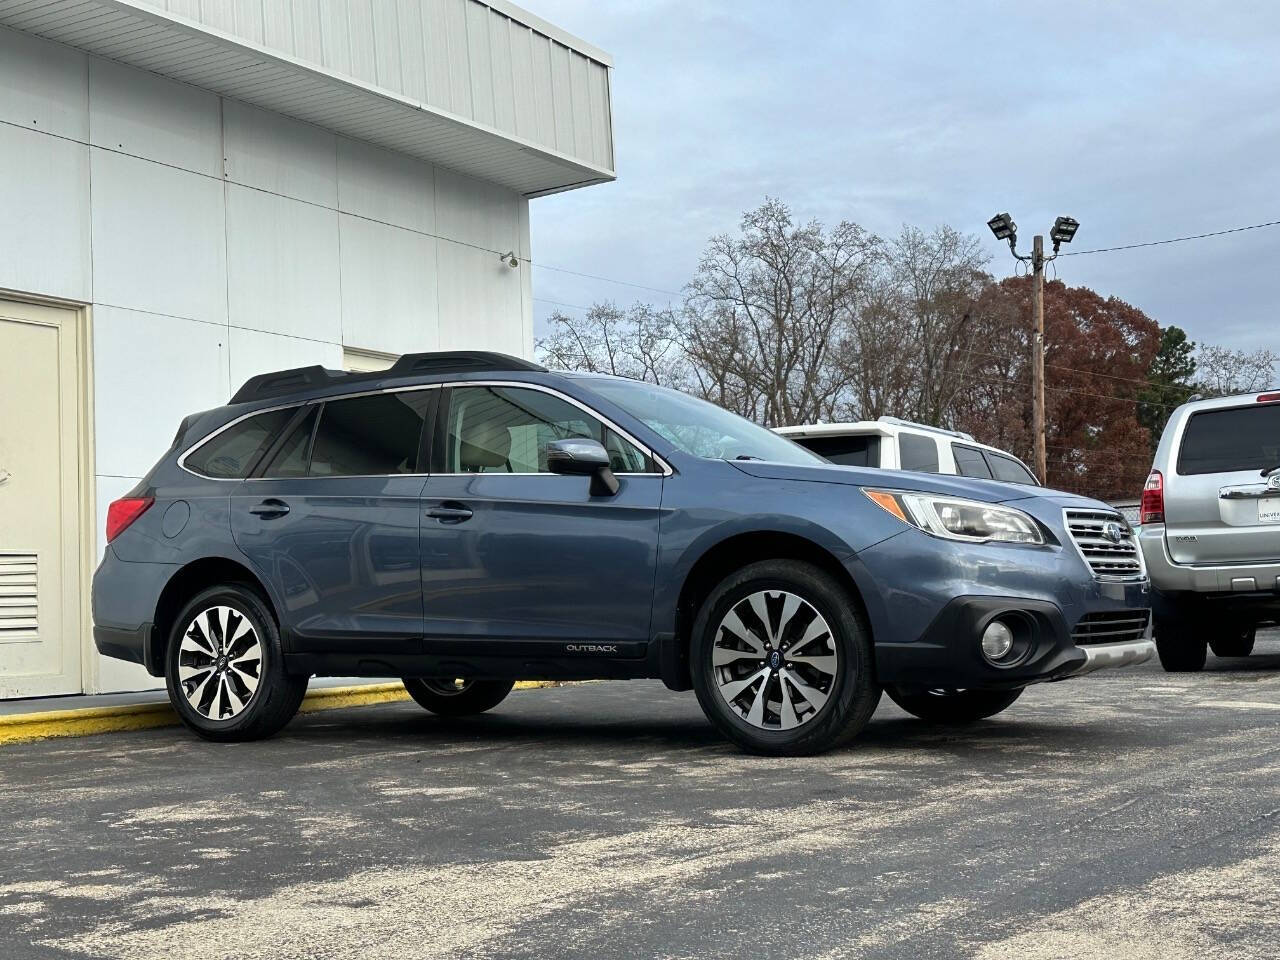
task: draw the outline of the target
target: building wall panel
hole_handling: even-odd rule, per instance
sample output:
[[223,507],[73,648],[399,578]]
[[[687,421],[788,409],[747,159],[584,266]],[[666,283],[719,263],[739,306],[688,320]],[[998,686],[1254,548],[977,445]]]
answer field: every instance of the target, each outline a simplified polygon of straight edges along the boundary
[[433,350],[439,347],[436,275],[436,241],[427,235],[344,214],[340,219],[341,245],[342,341],[345,345],[391,353]]
[[290,119],[232,100],[224,100],[223,105],[225,167],[227,180],[247,186],[329,207],[337,206],[336,169],[336,136],[313,125]]
[[333,343],[341,343],[338,216],[337,211],[259,190],[227,185],[227,248],[230,325]]
[[212,177],[220,177],[222,170],[221,100],[214,94],[110,61],[92,57],[89,72],[90,139],[94,146],[152,160]]
[[4,225],[0,232],[0,288],[24,291],[38,291],[50,296],[87,301],[91,292],[89,185],[89,148],[83,144],[0,123],[0,205]]
[[97,453],[96,470],[103,475],[142,477],[166,450],[183,415],[223,404],[229,396],[227,326],[103,306],[94,309],[94,370]]
[[337,153],[338,206],[341,211],[428,234],[435,234],[435,171],[431,165],[417,159],[346,138],[339,138]]
[[220,181],[169,166],[91,147],[92,258],[95,302],[179,317],[225,322],[227,291],[223,189]]
[[[438,232],[442,236],[501,254],[518,246],[518,197],[511,192],[484,182],[441,168],[436,171],[436,213]],[[490,252],[489,256],[497,263],[497,254]]]
[[6,28],[0,28],[0,120],[47,133],[83,142],[88,140],[87,57],[74,49]]
[[481,349],[528,355],[531,351],[522,328],[511,321],[521,313],[521,271],[510,268],[489,253],[456,243],[441,241],[437,247],[440,350]]

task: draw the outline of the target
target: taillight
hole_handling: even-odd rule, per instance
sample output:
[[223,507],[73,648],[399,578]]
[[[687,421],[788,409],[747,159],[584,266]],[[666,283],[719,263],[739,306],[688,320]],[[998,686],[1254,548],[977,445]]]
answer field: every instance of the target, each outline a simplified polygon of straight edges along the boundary
[[112,502],[108,507],[106,523],[106,539],[108,543],[112,541],[148,509],[155,502],[153,497],[125,497]]
[[1142,494],[1140,511],[1142,524],[1155,523],[1161,523],[1165,522],[1164,511],[1163,477],[1160,471],[1152,470],[1146,482]]
[[1272,393],[1266,393],[1257,396],[1256,401],[1261,403],[1280,402],[1280,392],[1274,392]]

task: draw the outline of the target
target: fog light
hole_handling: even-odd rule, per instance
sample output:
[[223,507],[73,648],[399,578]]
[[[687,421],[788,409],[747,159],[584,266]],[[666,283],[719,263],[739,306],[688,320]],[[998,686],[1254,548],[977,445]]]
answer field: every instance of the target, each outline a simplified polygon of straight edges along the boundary
[[982,649],[987,659],[993,662],[999,661],[1008,655],[1013,646],[1014,638],[1012,630],[1004,623],[998,620],[994,620],[985,628],[981,640]]

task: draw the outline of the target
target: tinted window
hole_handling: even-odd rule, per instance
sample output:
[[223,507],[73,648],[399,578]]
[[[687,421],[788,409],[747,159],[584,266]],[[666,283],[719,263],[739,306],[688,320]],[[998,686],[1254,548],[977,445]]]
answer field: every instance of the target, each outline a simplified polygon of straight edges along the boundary
[[294,414],[297,407],[266,412],[250,417],[232,426],[213,437],[187,456],[185,463],[188,468],[205,476],[222,479],[244,478],[259,455],[266,450],[277,433]]
[[1191,417],[1184,431],[1177,467],[1179,473],[1185,475],[1240,471],[1258,471],[1280,465],[1280,404],[1259,404],[1251,407],[1204,411]]
[[936,441],[932,438],[904,432],[898,436],[900,456],[901,469],[911,471],[935,473],[939,472],[939,453]]
[[320,408],[317,403],[291,431],[262,474],[266,477],[288,477],[303,476],[307,474],[311,441]]
[[1033,475],[1019,462],[1011,457],[987,451],[986,456],[990,464],[995,479],[1000,481],[1035,485],[1039,485]]
[[956,463],[957,473],[961,476],[976,478],[992,479],[992,473],[980,449],[953,443],[952,450]]
[[402,391],[328,401],[324,404],[313,442],[308,474],[312,476],[362,476],[412,473],[416,471],[420,437],[431,391]]
[[880,437],[875,435],[867,436],[828,436],[796,437],[792,438],[799,444],[834,463],[843,465],[880,467]]
[[646,472],[650,467],[647,457],[633,445],[578,407],[551,394],[531,389],[496,387],[453,388],[446,439],[445,473],[474,472],[547,473],[547,446],[555,440],[574,438],[594,439],[602,443],[610,454],[611,468],[616,472]]

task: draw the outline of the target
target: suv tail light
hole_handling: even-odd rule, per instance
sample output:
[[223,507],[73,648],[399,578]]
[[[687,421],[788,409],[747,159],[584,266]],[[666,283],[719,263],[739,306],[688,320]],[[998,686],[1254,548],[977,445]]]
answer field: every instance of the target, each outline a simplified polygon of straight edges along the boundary
[[1272,393],[1265,393],[1257,396],[1255,401],[1261,403],[1280,402],[1280,392],[1274,392]]
[[125,497],[112,502],[108,507],[106,523],[106,539],[108,543],[112,541],[148,509],[155,502],[153,497]]
[[1144,488],[1141,499],[1140,515],[1142,524],[1155,523],[1163,523],[1165,519],[1164,514],[1163,478],[1160,471],[1154,469],[1149,475]]

